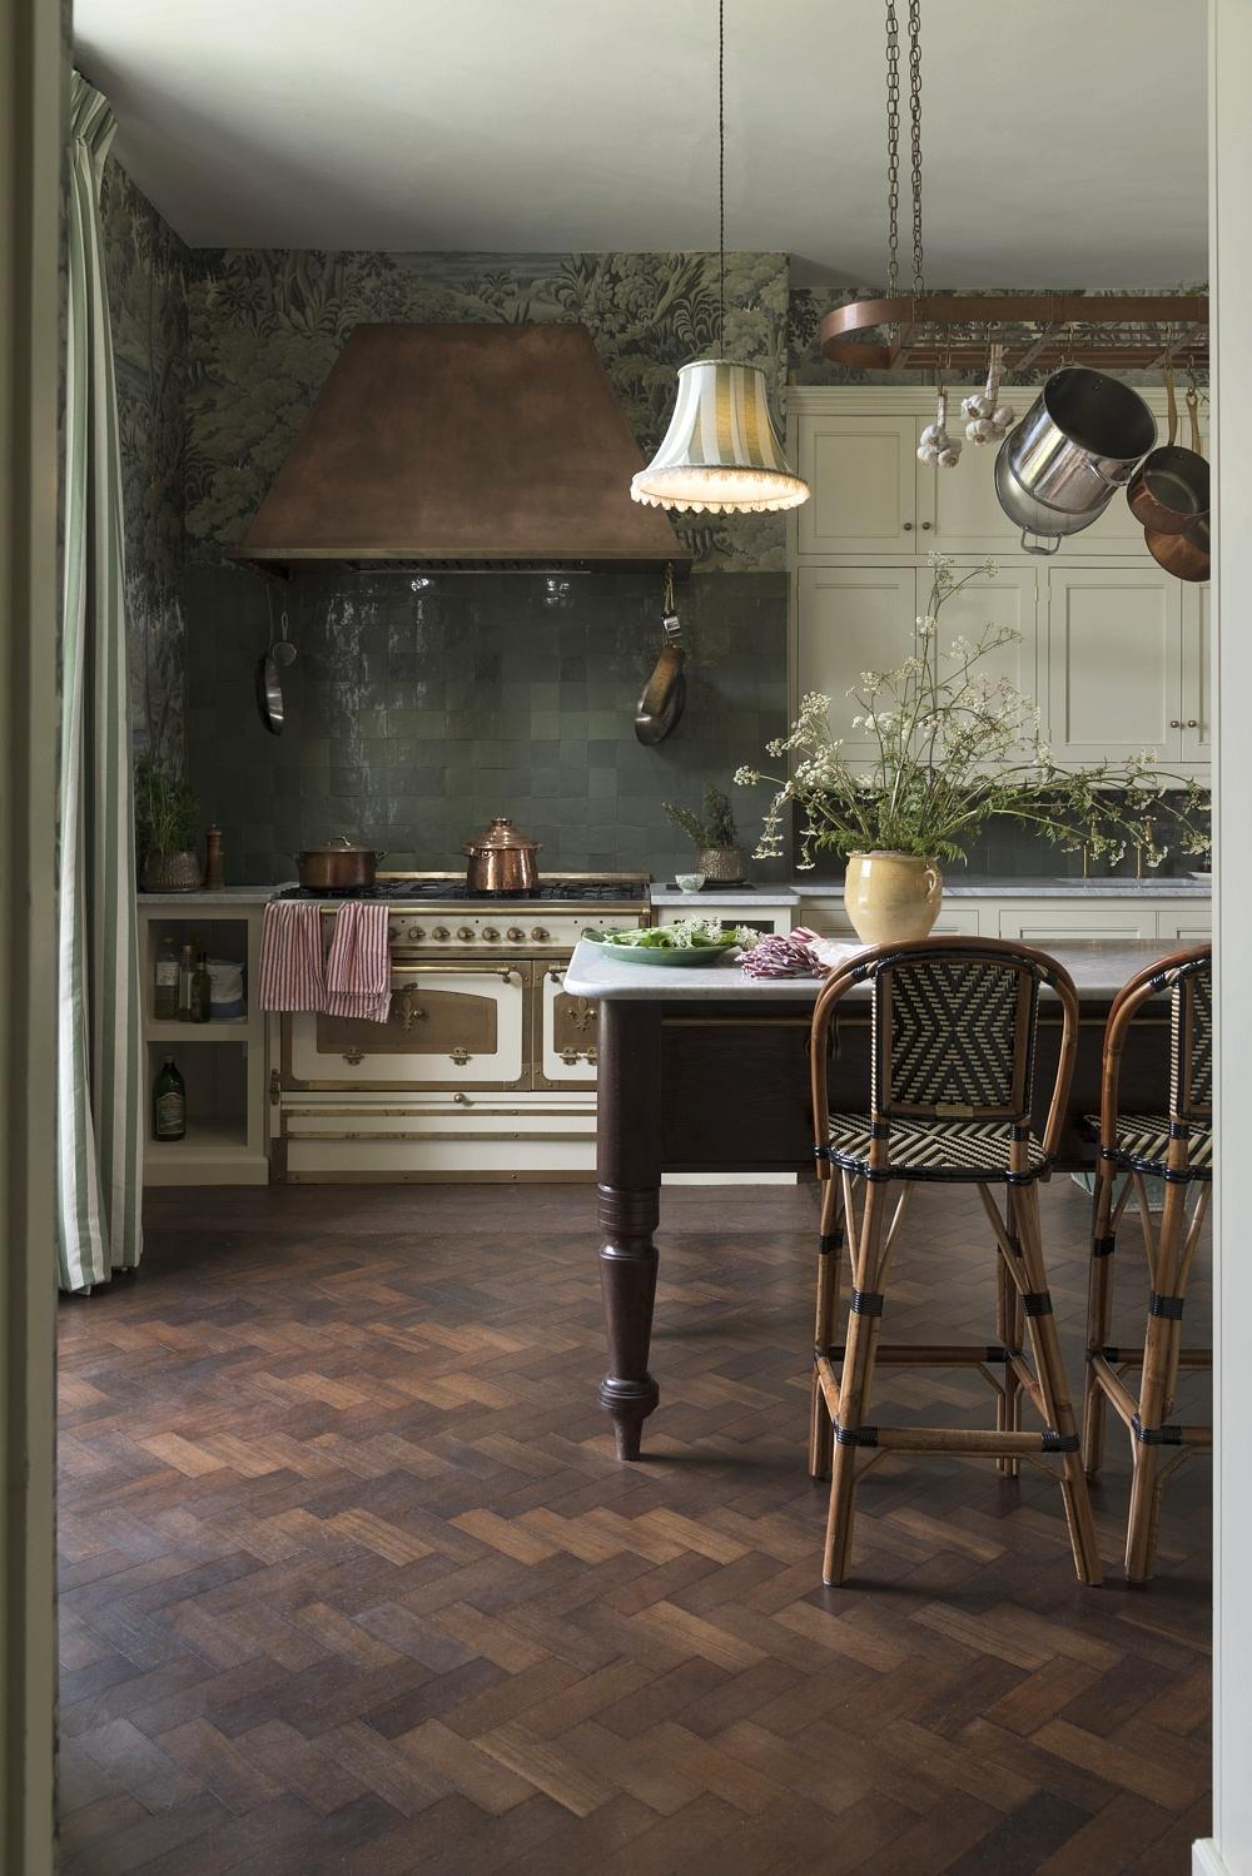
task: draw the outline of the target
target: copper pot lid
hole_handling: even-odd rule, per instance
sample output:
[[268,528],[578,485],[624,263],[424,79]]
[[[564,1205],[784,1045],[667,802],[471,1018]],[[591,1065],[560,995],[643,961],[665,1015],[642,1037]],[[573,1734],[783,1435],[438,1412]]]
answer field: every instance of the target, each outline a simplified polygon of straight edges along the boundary
[[345,835],[330,836],[324,844],[309,847],[302,850],[304,854],[311,856],[370,855],[379,855],[378,849],[351,841]]
[[505,817],[496,817],[483,834],[473,837],[464,844],[461,851],[471,857],[480,853],[496,851],[521,851],[538,852],[541,843],[516,829],[511,820]]

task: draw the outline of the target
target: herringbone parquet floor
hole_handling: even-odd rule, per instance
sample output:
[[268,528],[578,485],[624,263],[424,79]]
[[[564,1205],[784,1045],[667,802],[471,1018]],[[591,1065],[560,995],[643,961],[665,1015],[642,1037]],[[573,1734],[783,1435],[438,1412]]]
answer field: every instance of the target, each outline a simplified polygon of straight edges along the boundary
[[[863,1487],[854,1581],[835,1593],[819,1583],[824,1494],[804,1474],[814,1197],[806,1188],[667,1191],[654,1367],[663,1391],[640,1467],[618,1466],[594,1394],[603,1359],[591,1192],[585,1187],[306,1188],[155,1195],[143,1273],[61,1311],[62,1865],[64,1876],[257,1872],[272,1876],[594,1872],[635,1876],[841,1872],[1181,1876],[1207,1823],[1208,1469],[1193,1460],[1174,1481],[1152,1590],[1127,1591],[1119,1567],[1128,1468],[1118,1439],[1095,1508],[1110,1578],[1099,1592],[1075,1583],[1056,1490],[1037,1472],[1007,1483],[985,1462],[887,1461]],[[891,1339],[989,1338],[992,1268],[972,1195],[933,1192],[913,1207],[887,1309]],[[1086,1199],[1066,1180],[1044,1194],[1053,1290],[1072,1359],[1084,1309]],[[977,1420],[985,1389],[975,1376],[881,1372],[879,1416]],[[1183,1420],[1204,1416],[1208,1383],[1191,1377]],[[1122,1291],[1144,1292],[1128,1230]],[[1197,1294],[1190,1328],[1205,1340],[1206,1307]],[[1137,1310],[1122,1309],[1117,1333],[1137,1336]]]

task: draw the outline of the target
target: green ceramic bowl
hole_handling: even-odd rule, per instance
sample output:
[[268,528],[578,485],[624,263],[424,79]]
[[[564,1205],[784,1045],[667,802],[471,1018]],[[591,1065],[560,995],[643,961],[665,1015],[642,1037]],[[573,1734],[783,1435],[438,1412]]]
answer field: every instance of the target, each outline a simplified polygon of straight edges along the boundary
[[603,955],[623,962],[683,968],[716,966],[740,947],[734,943],[721,946],[709,946],[678,948],[650,948],[618,944],[605,940],[592,940],[596,947]]

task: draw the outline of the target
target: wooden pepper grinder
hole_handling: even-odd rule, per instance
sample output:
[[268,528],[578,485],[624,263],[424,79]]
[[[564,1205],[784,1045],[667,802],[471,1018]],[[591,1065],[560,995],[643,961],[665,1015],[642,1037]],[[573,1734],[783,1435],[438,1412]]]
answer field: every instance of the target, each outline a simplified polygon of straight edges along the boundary
[[204,886],[206,890],[213,891],[223,890],[225,885],[221,829],[214,823],[206,831],[206,857]]

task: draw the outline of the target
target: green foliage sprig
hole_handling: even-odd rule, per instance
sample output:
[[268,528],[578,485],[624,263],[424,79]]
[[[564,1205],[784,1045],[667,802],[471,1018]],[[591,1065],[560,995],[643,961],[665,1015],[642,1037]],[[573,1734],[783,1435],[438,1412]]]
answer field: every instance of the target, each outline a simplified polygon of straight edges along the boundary
[[195,847],[198,828],[198,799],[184,775],[161,756],[145,755],[135,766],[135,805],[138,846],[142,856],[183,852]]
[[999,815],[1036,828],[1057,846],[1115,865],[1135,846],[1154,869],[1168,856],[1167,834],[1188,855],[1209,853],[1208,796],[1192,778],[1160,770],[1149,752],[1127,760],[1063,770],[1039,734],[1039,710],[1006,678],[994,679],[979,669],[984,660],[1021,634],[989,623],[973,641],[961,634],[942,644],[939,623],[943,606],[974,579],[996,575],[990,560],[958,579],[951,558],[932,553],[933,582],[927,611],[916,619],[914,652],[891,671],[866,671],[848,692],[858,708],[851,722],[878,750],[866,763],[850,758],[830,728],[828,696],[807,694],[789,735],[768,745],[768,754],[792,758],[786,780],[744,765],[734,778],[742,786],[768,782],[775,788],[755,858],[782,857],[784,814],[792,803],[800,810],[801,869],[813,867],[817,848],[838,852],[895,851],[933,859],[960,860],[986,820]]
[[729,798],[711,782],[704,789],[702,814],[671,803],[662,803],[663,812],[699,849],[736,847],[740,841]]

